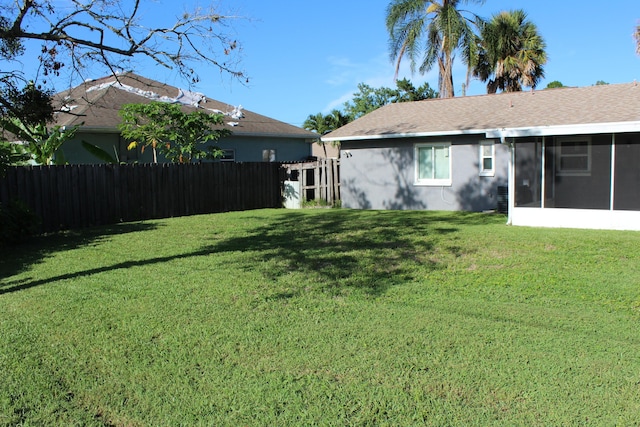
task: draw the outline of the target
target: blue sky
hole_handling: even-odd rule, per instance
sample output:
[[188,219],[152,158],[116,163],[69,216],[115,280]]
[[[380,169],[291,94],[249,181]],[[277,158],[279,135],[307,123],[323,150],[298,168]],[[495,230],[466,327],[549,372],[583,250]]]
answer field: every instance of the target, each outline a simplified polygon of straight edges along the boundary
[[[299,126],[309,114],[327,113],[350,99],[361,81],[375,87],[385,86],[393,87],[394,64],[389,59],[384,19],[389,0],[325,0],[321,2],[284,0],[215,0],[221,10],[238,16],[227,29],[236,36],[242,47],[241,66],[251,80],[244,85],[210,69],[197,69],[203,81],[194,88],[212,98]],[[503,10],[522,8],[538,27],[547,44],[548,62],[545,68],[546,77],[538,89],[544,88],[550,81],[558,80],[569,86],[589,86],[600,80],[610,83],[629,82],[640,78],[640,56],[636,55],[632,33],[640,18],[640,3],[636,0],[611,0],[607,3],[591,0],[577,2],[564,0],[488,0],[482,5],[473,4],[465,7],[486,18]],[[162,0],[153,2],[147,17],[172,23],[181,11],[211,4],[205,0],[182,1]],[[142,65],[134,71],[142,75],[182,87],[187,84],[175,78],[175,74],[160,67]],[[417,86],[425,81],[437,89],[437,74],[436,69],[425,75],[411,74],[406,60],[400,76],[407,77]],[[454,70],[455,93],[460,94],[466,71],[461,63]],[[485,84],[472,80],[466,94],[485,94]]]
[[[251,79],[248,87],[215,79],[201,88],[205,93],[222,101],[242,105],[247,109],[300,126],[307,116],[319,112],[327,113],[333,108],[341,108],[357,89],[357,83],[364,82],[374,87],[385,86],[393,87],[394,66],[388,56],[387,35],[384,21],[388,0],[351,1],[347,0],[326,0],[322,2],[279,0],[242,0],[233,2],[241,15],[251,17],[253,21],[239,22],[236,30],[243,45],[243,65]],[[629,82],[640,78],[640,57],[635,54],[633,30],[640,19],[640,3],[636,0],[611,0],[605,3],[593,0],[577,2],[564,0],[488,0],[482,5],[466,6],[485,18],[502,10],[522,8],[538,27],[547,44],[548,62],[545,69],[546,78],[538,88],[544,88],[550,81],[557,80],[569,86],[589,86],[601,80],[611,83]],[[425,81],[437,89],[437,70],[424,75],[411,75],[407,63],[400,77],[407,77],[417,85]],[[460,63],[454,73],[454,84],[459,95],[466,75],[465,67]],[[485,85],[479,81],[471,81],[467,94],[485,94]]]

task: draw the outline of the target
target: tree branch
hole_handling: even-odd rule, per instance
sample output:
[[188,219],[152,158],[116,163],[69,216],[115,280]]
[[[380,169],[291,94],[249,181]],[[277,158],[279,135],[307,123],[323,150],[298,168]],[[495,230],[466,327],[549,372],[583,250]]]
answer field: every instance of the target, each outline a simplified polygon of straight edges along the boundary
[[[226,57],[238,48],[235,39],[230,38],[221,31],[216,32],[213,26],[236,17],[221,15],[212,11],[204,13],[197,9],[193,14],[184,14],[171,27],[156,26],[148,28],[140,24],[138,16],[142,1],[135,0],[132,5],[127,5],[127,0],[91,0],[84,3],[80,0],[72,0],[73,10],[64,12],[65,8],[54,8],[51,0],[23,0],[15,16],[4,16],[4,24],[0,29],[0,40],[34,40],[43,42],[42,54],[51,60],[42,62],[44,67],[58,68],[64,64],[55,58],[64,53],[69,55],[72,63],[82,67],[84,58],[111,68],[117,63],[116,56],[129,58],[139,55],[145,56],[166,67],[175,68],[184,75],[194,75],[193,67],[189,62],[201,62],[217,68],[238,78],[244,77],[244,73],[216,58]],[[0,0],[0,10],[17,10],[7,4],[10,0]],[[40,29],[35,32],[31,28]]]

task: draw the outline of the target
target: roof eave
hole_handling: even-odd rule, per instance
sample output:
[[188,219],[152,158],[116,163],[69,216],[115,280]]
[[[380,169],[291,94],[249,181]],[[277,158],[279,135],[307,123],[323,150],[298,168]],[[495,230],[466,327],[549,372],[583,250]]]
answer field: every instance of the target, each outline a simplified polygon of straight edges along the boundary
[[[89,126],[84,126],[80,125],[78,129],[79,132],[94,133],[108,133],[119,134],[120,130],[114,127]],[[66,125],[66,127],[70,127],[70,125]]]
[[486,134],[488,138],[493,138],[539,136],[553,136],[576,135],[638,132],[640,131],[640,121],[628,121],[626,122],[618,122],[598,123],[545,126],[541,126],[514,128],[490,129],[486,130]]
[[487,131],[483,129],[467,129],[463,130],[458,130],[436,131],[426,132],[404,133],[395,133],[371,135],[359,135],[340,137],[321,137],[322,142],[347,141],[370,140],[388,139],[411,138],[419,137],[442,136],[477,134],[481,134]]
[[439,131],[408,133],[396,133],[372,135],[359,135],[340,137],[322,137],[322,142],[343,141],[353,141],[410,138],[423,137],[464,135],[484,134],[489,138],[540,136],[555,136],[589,134],[617,133],[640,132],[640,121],[630,121],[628,122],[617,122],[561,125],[539,126],[508,128],[472,129]]
[[301,134],[275,133],[270,133],[266,132],[262,133],[258,132],[244,132],[240,130],[235,130],[231,127],[232,136],[255,137],[285,138],[288,139],[297,139],[314,140],[318,138],[311,135],[305,134]]

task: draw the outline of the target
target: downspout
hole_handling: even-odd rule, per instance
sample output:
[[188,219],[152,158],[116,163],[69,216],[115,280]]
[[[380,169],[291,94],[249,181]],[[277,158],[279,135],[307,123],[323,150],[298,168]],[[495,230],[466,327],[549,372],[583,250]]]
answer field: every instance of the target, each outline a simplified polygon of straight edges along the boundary
[[508,194],[508,203],[509,201],[508,210],[507,225],[512,225],[512,216],[515,205],[515,145],[512,138],[512,141],[508,143],[510,155],[509,160],[508,187],[509,185]]
[[500,143],[508,146],[509,150],[508,173],[508,206],[507,225],[512,225],[512,213],[515,206],[515,172],[514,168],[515,162],[515,149],[513,141],[509,142],[507,141],[504,133],[504,129],[497,130],[500,139]]
[[615,180],[616,166],[616,154],[617,150],[616,141],[616,133],[612,134],[611,147],[611,169],[610,192],[610,211],[614,211],[615,207],[615,192],[616,184]]

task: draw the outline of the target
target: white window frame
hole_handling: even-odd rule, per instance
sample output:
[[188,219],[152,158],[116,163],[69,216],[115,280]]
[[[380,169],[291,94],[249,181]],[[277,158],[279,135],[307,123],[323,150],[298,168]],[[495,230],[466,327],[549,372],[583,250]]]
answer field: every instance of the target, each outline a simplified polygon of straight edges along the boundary
[[221,149],[224,153],[222,157],[219,160],[223,162],[235,162],[235,149]]
[[275,162],[277,158],[277,154],[275,149],[263,149],[262,154],[263,163],[264,162]]
[[[495,140],[482,140],[479,144],[479,176],[488,177],[495,177],[495,165],[496,161],[495,156]],[[484,169],[484,162],[486,158],[491,158],[491,169]],[[484,154],[484,147],[491,147],[491,154],[488,156]]]
[[[558,138],[556,150],[557,158],[557,176],[591,176],[592,158],[592,146],[591,137],[587,136],[581,137],[570,137]],[[583,170],[576,170],[574,169],[562,170],[562,159],[565,157],[583,157],[587,156],[587,168]],[[587,154],[562,154],[562,144],[572,142],[587,142]]]
[[[438,143],[419,143],[414,145],[414,153],[415,185],[426,186],[452,186],[452,166],[451,143],[447,142],[440,142]],[[449,177],[445,179],[430,178],[426,179],[420,179],[420,157],[419,155],[420,149],[429,148],[433,150],[436,148],[441,148],[444,147],[448,149],[449,173]],[[435,175],[435,168],[433,168],[434,173]]]

